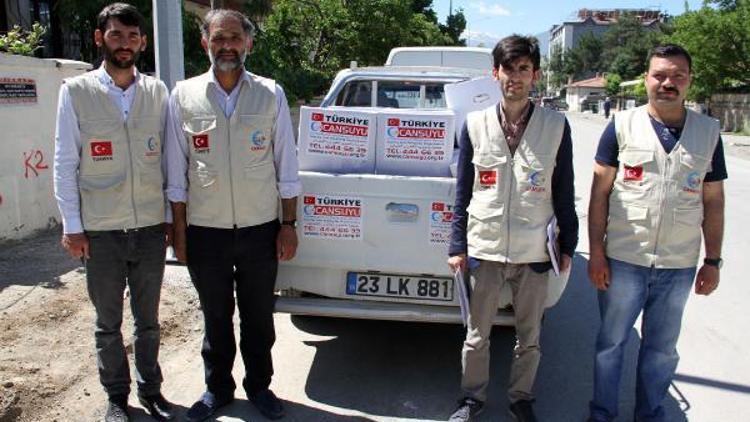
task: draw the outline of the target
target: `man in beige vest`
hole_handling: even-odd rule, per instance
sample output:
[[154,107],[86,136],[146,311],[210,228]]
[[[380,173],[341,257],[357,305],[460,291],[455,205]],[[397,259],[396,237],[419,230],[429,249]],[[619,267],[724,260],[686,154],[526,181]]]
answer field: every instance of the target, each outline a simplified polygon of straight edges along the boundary
[[231,375],[236,351],[232,318],[236,300],[240,318],[240,349],[245,367],[243,386],[248,398],[264,416],[276,420],[284,415],[282,403],[269,388],[273,371],[271,349],[275,339],[273,320],[274,288],[279,260],[290,260],[296,252],[296,198],[301,192],[295,146],[288,106],[283,90],[272,80],[246,72],[244,61],[253,44],[254,27],[244,15],[235,11],[219,9],[207,13],[202,28],[202,44],[213,64],[208,72],[177,84],[170,99],[167,130],[168,196],[173,208],[175,224],[175,251],[179,260],[186,263],[199,295],[205,322],[205,333],[202,351],[207,391],[188,411],[187,421],[199,421],[208,418],[219,408],[233,401],[236,385]]
[[[675,44],[655,47],[649,56],[645,82],[649,100],[647,105],[618,113],[602,135],[597,152],[589,211],[590,258],[588,271],[592,284],[598,289],[600,313],[602,321],[596,344],[593,400],[590,404],[590,421],[611,421],[618,415],[618,396],[624,349],[639,313],[643,313],[637,371],[635,421],[657,421],[674,420],[664,413],[662,403],[673,377],[679,359],[676,349],[683,312],[694,279],[696,294],[709,295],[718,287],[723,231],[724,209],[723,180],[727,178],[718,121],[686,109],[683,103],[691,82],[691,58],[687,51]],[[696,278],[696,264],[700,254],[701,228],[704,236],[705,258]]]
[[60,91],[57,121],[54,170],[55,193],[63,221],[62,245],[73,257],[82,259],[85,265],[88,292],[96,311],[96,347],[100,380],[110,400],[105,419],[109,422],[128,421],[127,401],[130,390],[130,371],[121,332],[124,290],[127,284],[135,325],[134,351],[139,401],[156,420],[168,420],[174,417],[173,408],[160,393],[162,376],[158,361],[160,334],[158,311],[168,230],[163,182],[162,139],[168,92],[163,82],[137,72],[135,64],[146,43],[143,17],[132,5],[114,3],[104,8],[98,16],[94,37],[104,56],[103,66],[89,73],[66,80]]
[[469,421],[482,411],[489,382],[490,336],[493,318],[498,309],[501,290],[507,283],[512,291],[516,323],[517,340],[511,367],[508,394],[510,414],[518,421],[536,421],[531,405],[534,399],[532,390],[540,358],[539,336],[548,288],[548,272],[552,266],[546,247],[546,227],[553,216],[557,217],[560,231],[561,271],[569,271],[578,238],[578,223],[574,203],[572,148],[570,129],[564,116],[549,109],[534,106],[528,99],[529,92],[540,77],[540,55],[537,39],[513,35],[500,41],[493,50],[494,65],[493,74],[503,90],[502,101],[496,106],[469,114],[460,138],[455,211],[448,263],[453,271],[461,271],[469,275],[470,305],[467,332],[462,352],[462,387],[464,395],[450,421]]

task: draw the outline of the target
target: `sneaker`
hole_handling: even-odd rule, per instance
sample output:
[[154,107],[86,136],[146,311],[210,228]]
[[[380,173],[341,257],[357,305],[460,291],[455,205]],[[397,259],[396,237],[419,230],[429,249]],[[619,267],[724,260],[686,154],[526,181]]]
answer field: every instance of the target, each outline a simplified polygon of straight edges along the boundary
[[110,397],[107,410],[104,419],[105,422],[129,422],[129,415],[127,409],[127,396],[119,397]]
[[483,411],[484,404],[483,402],[466,396],[465,398],[461,399],[457,408],[450,417],[448,421],[451,422],[468,422],[472,420]]
[[268,419],[274,420],[282,418],[285,414],[282,403],[270,389],[266,389],[252,395],[248,395],[248,399],[252,402],[260,413]]
[[536,422],[537,420],[534,414],[532,407],[532,402],[528,400],[520,400],[510,404],[509,411],[514,420],[518,422]]

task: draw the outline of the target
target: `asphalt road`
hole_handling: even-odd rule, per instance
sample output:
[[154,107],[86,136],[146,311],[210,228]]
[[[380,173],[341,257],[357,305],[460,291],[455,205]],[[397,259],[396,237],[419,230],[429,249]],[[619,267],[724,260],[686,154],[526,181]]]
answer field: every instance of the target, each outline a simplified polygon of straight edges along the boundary
[[[446,420],[460,394],[460,350],[464,332],[458,326],[294,317],[276,314],[277,341],[273,351],[276,371],[271,388],[285,401],[289,421],[419,421]],[[723,277],[719,289],[710,297],[691,296],[687,308],[679,347],[682,357],[666,406],[670,421],[746,421],[750,412],[750,345],[748,310],[750,262],[745,255],[750,248],[750,231],[745,220],[750,214],[750,160],[728,155],[727,164],[730,178],[726,183],[727,203]],[[581,226],[581,240],[568,286],[559,303],[546,314],[542,338],[543,356],[537,379],[536,413],[541,421],[583,421],[587,415],[587,404],[591,394],[594,339],[598,325],[596,294],[585,276],[588,246],[585,222],[594,151],[605,122],[596,116],[568,115],[573,130],[577,201]],[[165,381],[164,394],[185,410],[203,392],[203,369],[200,354],[200,327],[195,327],[195,333],[176,354],[161,356]],[[492,334],[492,374],[488,405],[480,421],[509,421],[505,388],[514,339],[513,329],[497,327]],[[621,397],[621,420],[630,421],[634,402],[634,372],[639,332],[635,326],[627,350]],[[264,420],[237,389],[237,401],[220,412],[216,421]],[[169,267],[166,282],[183,284],[190,289],[185,268]],[[152,420],[134,406],[138,401],[131,397],[135,421]],[[235,365],[235,378],[240,385],[243,369],[238,355]]]

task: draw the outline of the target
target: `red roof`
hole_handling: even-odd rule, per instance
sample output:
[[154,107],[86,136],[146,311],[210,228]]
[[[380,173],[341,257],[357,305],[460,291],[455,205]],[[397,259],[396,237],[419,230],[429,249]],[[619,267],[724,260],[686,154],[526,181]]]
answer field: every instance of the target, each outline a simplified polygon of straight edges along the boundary
[[597,88],[606,88],[606,81],[604,77],[599,76],[594,78],[574,82],[568,85],[568,87],[576,87]]

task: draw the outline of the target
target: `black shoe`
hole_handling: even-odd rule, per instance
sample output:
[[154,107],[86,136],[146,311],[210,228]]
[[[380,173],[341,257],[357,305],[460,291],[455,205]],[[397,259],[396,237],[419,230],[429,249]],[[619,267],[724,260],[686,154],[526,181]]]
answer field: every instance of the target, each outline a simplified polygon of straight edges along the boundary
[[532,407],[532,402],[528,400],[520,400],[510,404],[509,411],[514,420],[518,422],[536,422],[537,420],[534,414]]
[[185,418],[186,422],[198,422],[203,421],[208,418],[216,412],[216,410],[232,402],[235,398],[231,397],[226,399],[219,399],[210,392],[207,391],[203,393],[200,399],[192,405],[190,409],[188,410]]
[[104,422],[129,422],[129,415],[127,409],[127,396],[121,396],[116,397],[110,397],[107,410],[105,415]]
[[145,396],[138,394],[138,399],[141,404],[151,416],[153,418],[158,421],[168,421],[173,419],[176,417],[174,406],[165,399],[161,393],[155,395]]
[[483,411],[484,404],[483,402],[469,397],[466,397],[458,401],[459,405],[449,419],[449,422],[468,422],[472,420]]
[[248,398],[255,406],[262,415],[269,419],[274,420],[282,418],[285,414],[281,400],[279,400],[271,390],[267,389],[259,392],[253,395],[248,395]]

